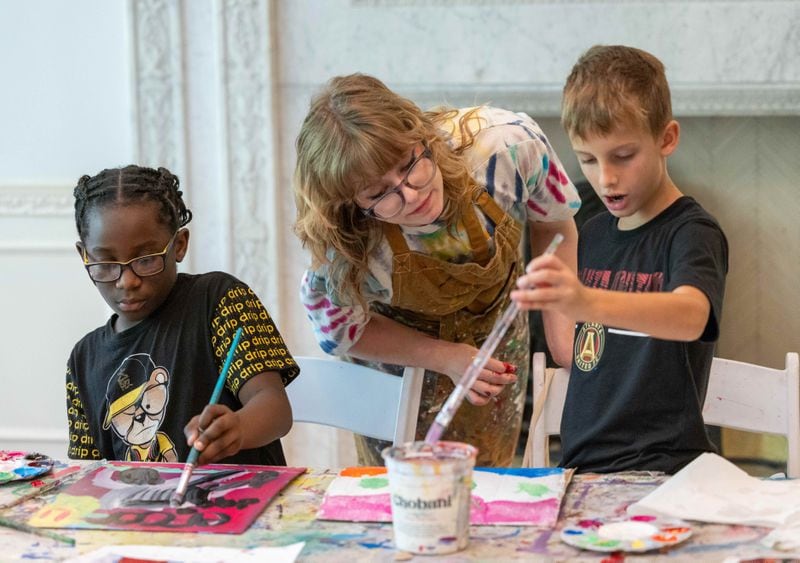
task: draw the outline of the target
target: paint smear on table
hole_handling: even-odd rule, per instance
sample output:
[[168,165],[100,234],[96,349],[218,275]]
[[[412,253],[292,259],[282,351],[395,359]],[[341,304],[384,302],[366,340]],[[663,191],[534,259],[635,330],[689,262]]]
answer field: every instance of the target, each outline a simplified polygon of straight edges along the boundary
[[[475,467],[473,474],[473,484],[471,492],[470,524],[475,525],[513,525],[554,527],[557,521],[561,503],[573,471],[561,468],[487,468]],[[342,470],[329,486],[317,515],[318,519],[360,522],[391,522],[391,503],[388,478],[385,467],[353,467]]]
[[193,473],[184,504],[178,507],[171,507],[169,500],[176,487],[184,466],[178,463],[110,462],[81,478],[57,495],[54,502],[37,511],[29,520],[29,524],[39,527],[144,531],[226,533],[238,534],[246,530],[276,495],[294,478],[304,472],[305,468],[215,464],[199,466]]
[[268,561],[272,563],[291,563],[296,560],[305,545],[301,542],[281,547],[260,547],[249,549],[204,546],[190,547],[177,547],[142,545],[120,546],[106,546],[85,554],[66,560],[66,563],[111,563],[152,562],[164,563],[171,562],[216,563],[227,562],[236,563],[261,562]]

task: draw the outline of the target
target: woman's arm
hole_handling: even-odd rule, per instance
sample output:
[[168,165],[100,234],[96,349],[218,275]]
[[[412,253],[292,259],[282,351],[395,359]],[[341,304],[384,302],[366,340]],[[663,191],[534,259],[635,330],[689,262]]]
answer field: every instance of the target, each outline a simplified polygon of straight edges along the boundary
[[[453,343],[430,337],[382,315],[373,313],[360,338],[349,350],[348,354],[357,358],[400,365],[420,367],[450,376],[454,383],[458,382],[478,351],[474,346],[461,343]],[[484,405],[494,396],[500,393],[504,386],[516,382],[516,375],[512,372],[507,372],[508,367],[504,362],[491,358],[482,371],[477,382],[468,393],[467,400],[476,405]]]

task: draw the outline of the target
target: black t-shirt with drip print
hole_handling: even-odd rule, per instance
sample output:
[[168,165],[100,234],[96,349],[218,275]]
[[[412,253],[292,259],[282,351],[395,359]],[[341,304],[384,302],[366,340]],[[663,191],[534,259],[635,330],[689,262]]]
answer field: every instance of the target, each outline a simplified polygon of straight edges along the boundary
[[[219,402],[235,410],[242,408],[237,393],[251,376],[268,371],[279,372],[285,386],[300,372],[268,313],[256,295],[247,285],[226,273],[212,272],[199,275],[179,274],[172,290],[163,305],[149,317],[130,329],[116,334],[112,327],[116,314],[103,326],[90,333],[75,345],[68,362],[66,382],[69,434],[69,458],[144,461],[185,461],[189,452],[183,429],[191,417],[200,413],[209,401],[236,329],[242,325],[244,329]],[[243,451],[219,463],[286,465],[280,440],[263,447]]]
[[728,248],[725,236],[718,224],[694,199],[684,196],[646,224],[632,230],[622,231],[617,228],[617,219],[607,212],[595,216],[584,225],[579,236],[578,265],[582,283],[587,286],[629,292],[669,292],[685,284],[704,292],[712,308],[704,332],[698,340],[691,342],[666,341],[643,334],[588,322],[579,322],[576,327],[571,374],[561,423],[562,466],[575,467],[581,472],[606,472],[630,470],[650,470],[674,473],[705,451],[715,451],[703,425],[702,410],[719,326],[728,262]]

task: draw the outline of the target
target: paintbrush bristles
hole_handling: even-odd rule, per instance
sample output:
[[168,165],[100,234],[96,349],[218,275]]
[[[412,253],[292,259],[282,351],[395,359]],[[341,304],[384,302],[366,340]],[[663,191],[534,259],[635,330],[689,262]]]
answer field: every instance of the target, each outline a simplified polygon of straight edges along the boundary
[[170,499],[170,505],[174,507],[180,506],[183,502],[187,491],[189,482],[195,465],[191,463],[187,463],[184,468],[177,486],[175,492]]

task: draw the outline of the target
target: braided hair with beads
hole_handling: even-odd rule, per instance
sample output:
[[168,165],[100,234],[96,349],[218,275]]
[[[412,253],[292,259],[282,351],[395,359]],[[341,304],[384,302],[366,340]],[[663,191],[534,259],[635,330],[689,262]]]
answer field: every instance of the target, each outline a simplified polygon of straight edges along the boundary
[[73,191],[75,199],[75,220],[79,237],[84,242],[87,231],[86,217],[89,211],[103,206],[145,201],[153,201],[159,205],[159,217],[173,232],[191,222],[192,214],[183,200],[178,177],[162,166],[156,169],[134,165],[129,165],[121,168],[105,169],[93,176],[85,175],[81,177]]

